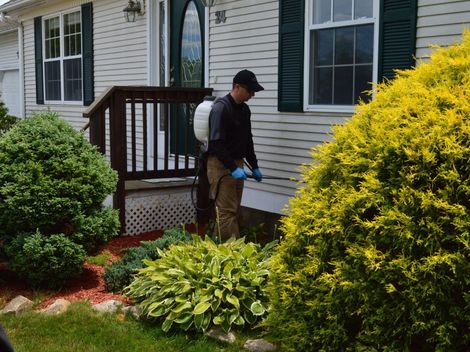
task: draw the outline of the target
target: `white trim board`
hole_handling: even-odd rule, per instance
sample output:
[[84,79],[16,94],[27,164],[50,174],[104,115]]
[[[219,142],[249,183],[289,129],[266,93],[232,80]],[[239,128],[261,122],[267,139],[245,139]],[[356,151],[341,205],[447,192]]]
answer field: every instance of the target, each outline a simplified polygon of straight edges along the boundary
[[242,206],[259,210],[277,214],[285,215],[284,209],[285,209],[289,202],[289,196],[264,191],[256,190],[245,187],[244,188],[242,200]]

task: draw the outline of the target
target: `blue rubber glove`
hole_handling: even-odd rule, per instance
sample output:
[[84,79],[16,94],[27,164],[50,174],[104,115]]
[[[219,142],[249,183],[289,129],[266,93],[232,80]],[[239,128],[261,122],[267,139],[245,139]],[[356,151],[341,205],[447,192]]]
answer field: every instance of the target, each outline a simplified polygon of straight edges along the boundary
[[263,177],[261,172],[259,168],[255,168],[254,170],[253,168],[253,176],[256,180],[256,181],[260,182],[262,181],[262,177]]
[[232,170],[231,175],[234,179],[239,180],[245,180],[247,179],[247,175],[243,169],[239,167],[237,167],[233,172]]

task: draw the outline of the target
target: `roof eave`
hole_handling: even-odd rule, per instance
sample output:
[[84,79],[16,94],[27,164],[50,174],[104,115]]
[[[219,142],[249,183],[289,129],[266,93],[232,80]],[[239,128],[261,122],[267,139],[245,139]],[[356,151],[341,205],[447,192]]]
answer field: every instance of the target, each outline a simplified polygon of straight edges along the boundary
[[4,12],[7,13],[7,12],[16,10],[24,8],[31,5],[33,3],[38,0],[21,0],[11,2],[13,1],[8,2],[3,5],[0,5],[0,12]]

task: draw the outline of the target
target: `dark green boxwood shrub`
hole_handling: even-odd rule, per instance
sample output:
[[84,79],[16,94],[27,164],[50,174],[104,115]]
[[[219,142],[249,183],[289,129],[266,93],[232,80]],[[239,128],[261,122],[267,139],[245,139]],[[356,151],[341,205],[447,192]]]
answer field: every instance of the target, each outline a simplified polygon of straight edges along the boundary
[[178,229],[170,229],[165,231],[161,238],[159,238],[153,241],[145,241],[141,242],[140,246],[125,249],[122,259],[105,268],[104,279],[106,289],[111,292],[121,292],[125,287],[131,283],[133,275],[140,269],[144,267],[143,259],[154,260],[160,258],[157,249],[164,249],[173,244],[190,241],[192,237],[187,231]]
[[19,122],[1,137],[0,145],[0,232],[13,237],[18,233],[34,231],[39,228],[42,234],[69,232],[74,219],[82,214],[89,215],[100,207],[106,196],[114,191],[117,180],[117,176],[103,156],[78,132],[52,112],[45,112]]
[[396,80],[379,87],[377,95],[371,103],[361,106],[349,122],[334,129],[333,140],[313,151],[313,162],[304,170],[303,179],[305,185],[292,201],[287,216],[283,221],[284,240],[273,259],[273,274],[269,289],[272,307],[267,323],[282,341],[287,351],[467,351],[470,344],[470,235],[470,33],[466,33],[462,44],[434,53],[430,62],[400,74]]
[[108,242],[112,238],[117,235],[120,227],[119,219],[117,210],[110,208],[103,208],[105,209],[94,210],[88,215],[79,214],[73,221],[74,227],[74,232],[70,237],[72,241],[83,246],[87,253],[93,253],[102,245]]
[[82,265],[86,257],[86,253],[81,246],[73,242],[61,234],[56,234],[47,236],[38,233],[17,236],[6,248],[7,253],[10,258],[9,267],[22,277],[26,279],[34,286],[57,288],[61,286],[69,279],[78,276],[82,271]]
[[[67,276],[76,272],[75,262],[79,260],[84,261],[83,247],[90,252],[116,234],[119,225],[117,213],[112,210],[102,210],[102,203],[107,195],[114,191],[118,175],[112,170],[104,157],[78,132],[52,112],[45,112],[17,123],[0,138],[0,239],[6,247],[11,245],[13,249],[7,257],[10,267],[36,284],[61,285]],[[34,245],[43,246],[36,249],[46,258],[52,246],[56,246],[67,250],[63,257],[58,254],[52,263],[46,260],[36,261],[37,254],[30,247]],[[36,233],[36,237],[26,241],[29,255],[22,255],[26,248],[19,249],[15,239],[25,233]],[[48,236],[58,236],[57,234],[66,235],[63,239],[54,238],[53,245]],[[25,273],[33,268],[38,273]],[[53,274],[62,267],[62,274]],[[45,277],[47,273],[52,274],[47,281]],[[70,270],[65,269],[70,259]],[[73,255],[69,252],[74,250],[78,251]],[[37,239],[42,235],[42,242]]]
[[162,324],[162,330],[168,332],[172,326],[185,331],[190,330],[205,332],[212,326],[219,326],[228,332],[233,326],[253,326],[266,314],[267,298],[265,287],[269,271],[269,257],[274,243],[263,248],[257,244],[244,242],[243,238],[237,240],[231,239],[221,244],[216,244],[208,237],[204,240],[195,234],[191,242],[175,244],[164,250],[158,249],[160,258],[154,261],[145,260],[145,267],[139,270],[131,284],[125,288],[124,293],[138,303],[142,310],[143,315]]

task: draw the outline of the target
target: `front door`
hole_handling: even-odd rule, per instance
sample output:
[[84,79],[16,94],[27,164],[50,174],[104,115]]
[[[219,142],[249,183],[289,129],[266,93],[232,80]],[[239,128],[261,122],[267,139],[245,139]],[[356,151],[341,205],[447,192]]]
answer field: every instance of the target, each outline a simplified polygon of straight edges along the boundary
[[[172,86],[179,87],[203,87],[204,83],[204,7],[200,0],[171,0],[170,7],[170,81]],[[193,130],[193,123],[192,118],[194,114],[195,106],[190,105],[188,110],[188,106],[182,104],[181,106],[172,110],[170,122],[170,134],[171,138],[170,149],[173,154],[183,154],[187,153],[194,154],[195,150],[195,138]],[[178,143],[175,143],[176,137],[178,135]],[[190,118],[188,122],[188,115]]]

